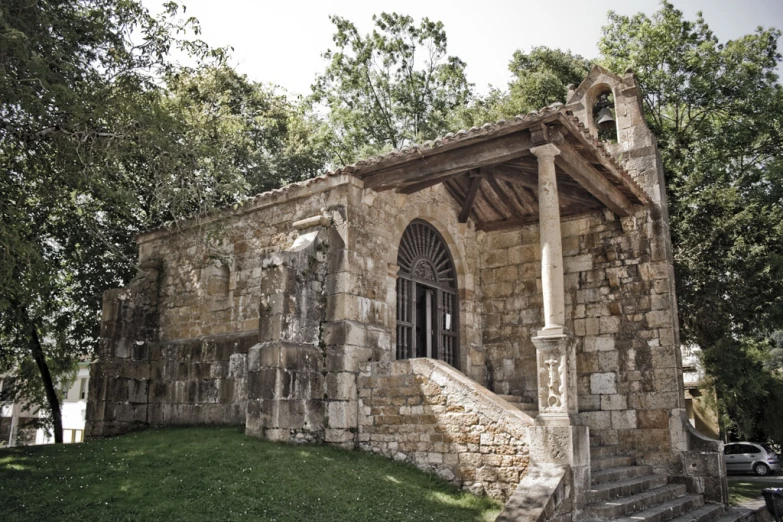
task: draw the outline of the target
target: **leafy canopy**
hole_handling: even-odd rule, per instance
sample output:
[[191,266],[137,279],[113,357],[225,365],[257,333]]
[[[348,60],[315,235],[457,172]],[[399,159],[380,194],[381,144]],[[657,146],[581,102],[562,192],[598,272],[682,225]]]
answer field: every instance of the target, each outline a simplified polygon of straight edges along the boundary
[[593,65],[590,61],[570,52],[541,46],[532,48],[529,54],[517,49],[514,53],[508,67],[513,77],[505,90],[492,87],[487,95],[473,99],[469,105],[458,108],[454,116],[454,128],[477,126],[537,110],[557,102],[565,103],[569,84],[578,85],[585,77]]
[[[760,409],[770,397],[758,383],[769,382],[759,358],[768,351],[764,338],[780,326],[783,315],[783,93],[775,71],[781,59],[777,49],[779,30],[759,28],[755,33],[721,44],[700,14],[690,22],[670,2],[663,2],[660,10],[651,17],[642,14],[626,17],[612,12],[599,45],[604,65],[613,70],[634,69],[643,88],[646,120],[657,137],[667,177],[667,188],[683,341],[699,344],[705,351],[706,366],[717,387],[719,402],[731,421],[729,427],[745,438],[758,434],[754,430],[763,424]],[[745,377],[733,378],[725,373],[730,369],[746,372]],[[783,441],[783,429],[774,436]]]
[[371,34],[361,35],[353,23],[338,16],[329,17],[336,29],[333,39],[336,49],[327,51],[323,56],[330,62],[313,86],[313,102],[322,104],[327,112],[327,120],[333,133],[329,149],[335,162],[348,165],[360,157],[430,139],[448,132],[450,113],[467,102],[472,91],[465,75],[465,62],[447,54],[447,40],[443,24],[425,18],[417,25],[410,16],[384,13],[373,17],[375,28]]
[[[180,20],[180,7],[170,2],[161,16],[154,17],[136,0],[10,0],[0,4],[0,186],[0,344],[0,370],[23,369],[34,359],[56,426],[58,411],[49,364],[91,353],[98,342],[101,292],[127,283],[135,273],[136,247],[133,237],[137,232],[242,200],[250,190],[263,190],[313,175],[323,165],[323,154],[317,144],[317,124],[280,92],[249,81],[226,66],[226,52],[189,39],[199,32],[195,19]],[[194,58],[195,67],[178,66],[168,56],[177,47]]]

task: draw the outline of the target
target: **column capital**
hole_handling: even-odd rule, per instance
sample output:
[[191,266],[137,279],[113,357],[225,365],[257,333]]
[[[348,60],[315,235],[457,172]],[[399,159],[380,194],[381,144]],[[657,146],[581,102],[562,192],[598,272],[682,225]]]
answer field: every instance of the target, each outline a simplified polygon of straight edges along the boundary
[[530,148],[531,153],[535,155],[537,158],[552,157],[556,156],[560,154],[560,149],[552,143],[548,143]]

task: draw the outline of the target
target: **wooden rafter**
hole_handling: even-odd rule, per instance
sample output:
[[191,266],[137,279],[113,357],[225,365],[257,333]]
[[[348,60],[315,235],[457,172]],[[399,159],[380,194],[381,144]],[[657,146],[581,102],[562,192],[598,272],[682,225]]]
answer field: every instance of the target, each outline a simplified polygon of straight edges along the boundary
[[561,152],[555,158],[555,164],[564,171],[604,205],[621,217],[631,215],[633,211],[633,205],[618,188],[609,181],[590,163],[586,160],[568,143],[564,142],[557,145]]
[[447,175],[439,176],[435,176],[427,180],[405,185],[397,189],[397,193],[408,194],[412,194],[419,191],[444,182],[454,177],[464,175],[462,171],[457,173],[451,173]]
[[[505,181],[530,189],[534,195],[537,194],[538,185],[536,176],[509,167],[501,166],[499,167],[494,167],[491,171],[494,176]],[[590,205],[595,205],[597,202],[585,194],[582,190],[559,183],[558,186],[558,192],[561,197],[579,204]]]
[[519,217],[523,212],[507,193],[507,191],[501,188],[494,176],[490,175],[486,178],[489,185],[498,197],[502,203],[508,210],[512,217]]
[[466,146],[462,148],[450,151],[446,154],[440,154],[421,158],[397,167],[372,173],[363,178],[365,187],[377,190],[385,190],[403,187],[412,184],[427,181],[434,175],[445,178],[451,175],[460,173],[473,169],[501,163],[521,156],[527,153],[531,146],[531,141],[528,133],[518,133],[500,137],[494,140]]
[[459,223],[466,223],[472,207],[478,193],[480,186],[481,186],[482,176],[473,176],[470,187],[466,196],[460,213],[458,219]]

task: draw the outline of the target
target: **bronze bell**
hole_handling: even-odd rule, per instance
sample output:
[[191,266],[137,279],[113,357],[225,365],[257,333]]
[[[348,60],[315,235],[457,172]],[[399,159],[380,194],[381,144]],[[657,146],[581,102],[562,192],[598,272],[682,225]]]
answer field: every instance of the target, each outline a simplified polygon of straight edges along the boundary
[[599,111],[597,125],[601,130],[609,130],[613,128],[615,124],[615,120],[611,108],[605,107]]

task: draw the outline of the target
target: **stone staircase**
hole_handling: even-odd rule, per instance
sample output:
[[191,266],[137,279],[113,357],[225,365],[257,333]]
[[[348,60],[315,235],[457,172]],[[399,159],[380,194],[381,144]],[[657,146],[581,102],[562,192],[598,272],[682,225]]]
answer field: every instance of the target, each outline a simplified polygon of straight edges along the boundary
[[592,482],[582,520],[587,521],[662,522],[735,522],[744,518],[734,510],[726,511],[721,504],[705,503],[702,495],[687,494],[685,485],[669,483],[668,476],[653,473],[651,466],[635,465],[633,457],[620,455],[614,446],[591,446],[591,470]]
[[538,414],[538,405],[527,398],[515,395],[509,395],[497,394],[497,396],[510,403],[518,409],[534,419]]

